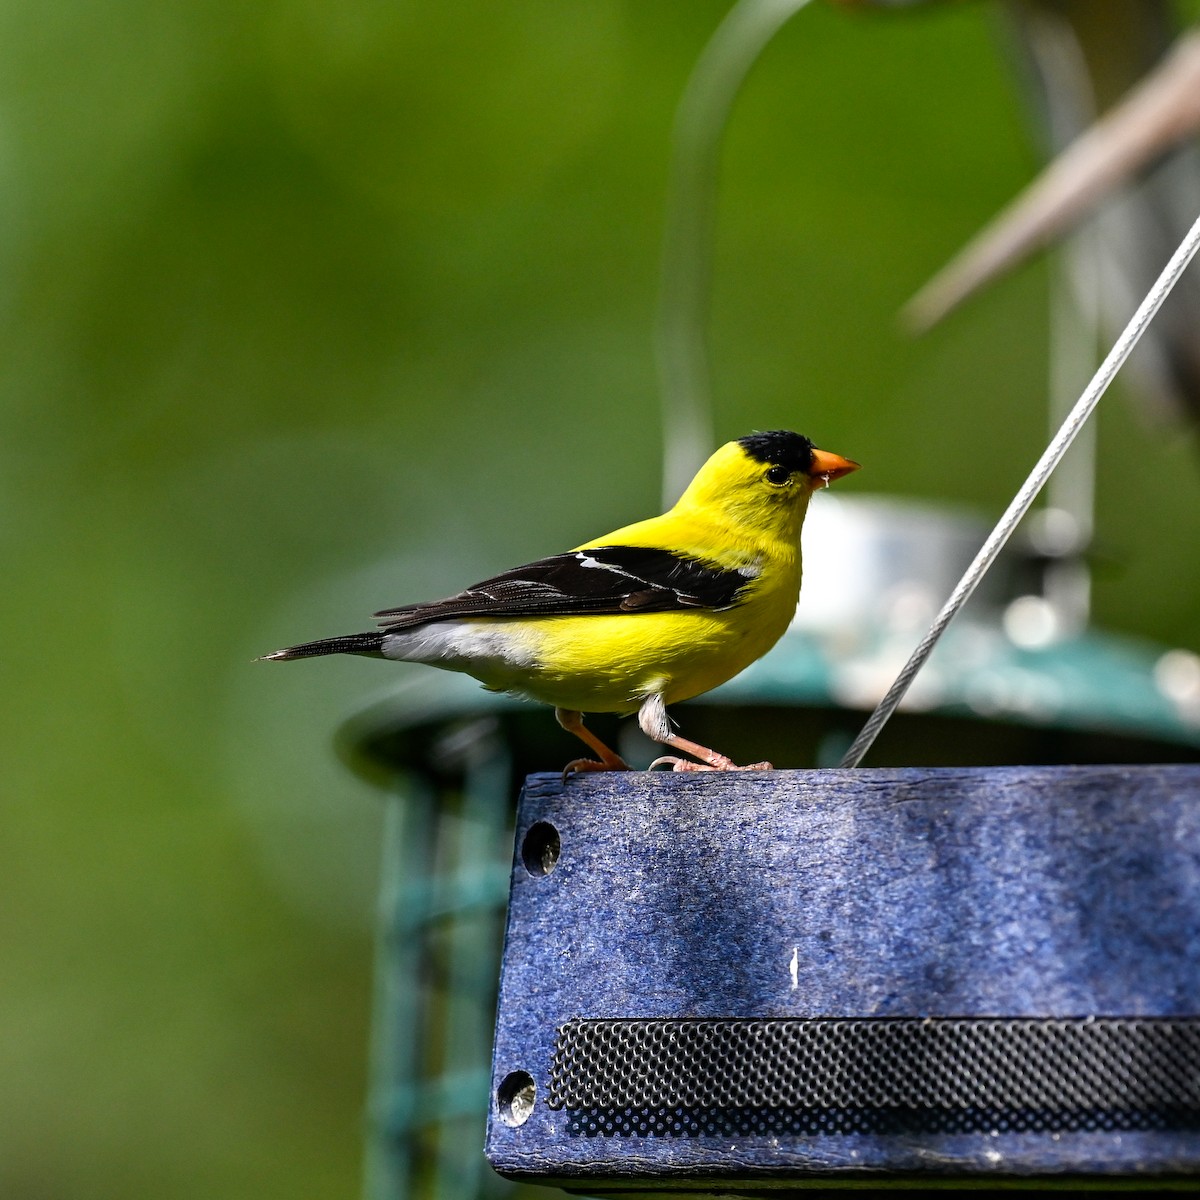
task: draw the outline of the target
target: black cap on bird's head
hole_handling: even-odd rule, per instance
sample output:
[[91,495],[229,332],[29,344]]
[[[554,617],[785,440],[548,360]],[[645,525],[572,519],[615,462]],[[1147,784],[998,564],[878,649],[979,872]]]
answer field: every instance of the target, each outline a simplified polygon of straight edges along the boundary
[[737,440],[738,444],[755,460],[767,465],[779,465],[791,471],[808,473],[811,467],[814,445],[807,437],[790,431],[780,430],[752,434]]
[[809,438],[791,431],[778,430],[758,433],[738,439],[738,445],[752,458],[764,464],[781,467],[790,472],[798,472],[826,483],[858,469],[858,464],[835,454],[817,449]]

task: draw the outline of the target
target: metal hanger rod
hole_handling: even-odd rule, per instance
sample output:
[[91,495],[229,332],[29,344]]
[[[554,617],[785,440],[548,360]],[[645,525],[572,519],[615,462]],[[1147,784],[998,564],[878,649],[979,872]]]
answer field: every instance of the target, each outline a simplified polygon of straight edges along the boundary
[[1091,414],[1100,399],[1200,246],[1200,219],[1197,219],[1121,334],[1025,482],[974,559],[920,643],[839,764],[843,768],[857,767],[891,716],[948,625],[974,591]]

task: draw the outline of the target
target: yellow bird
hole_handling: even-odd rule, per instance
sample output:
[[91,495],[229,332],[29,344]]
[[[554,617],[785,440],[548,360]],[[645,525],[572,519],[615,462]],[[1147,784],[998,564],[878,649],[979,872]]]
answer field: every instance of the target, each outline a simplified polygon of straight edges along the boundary
[[859,468],[855,462],[816,448],[808,438],[788,430],[754,434],[723,445],[707,460],[673,508],[664,514],[617,530],[566,552],[505,572],[446,599],[376,612],[381,629],[301,644],[263,656],[274,661],[344,653],[427,664],[472,675],[489,690],[512,693],[553,706],[559,725],[585,742],[598,758],[572,760],[562,773],[629,769],[626,763],[583,724],[583,712],[636,713],[646,736],[692,758],[665,756],[654,761],[678,771],[768,770],[769,762],[737,767],[728,757],[674,734],[665,706],[707,692],[733,677],[772,647],[788,627],[797,603],[801,578],[800,531],[813,491]]

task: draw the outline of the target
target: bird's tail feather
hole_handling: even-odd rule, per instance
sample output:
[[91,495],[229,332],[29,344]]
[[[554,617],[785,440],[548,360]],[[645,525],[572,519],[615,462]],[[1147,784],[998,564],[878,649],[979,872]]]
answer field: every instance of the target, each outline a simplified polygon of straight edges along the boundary
[[284,648],[263,656],[259,661],[281,661],[343,653],[354,654],[376,654],[380,652],[385,634],[373,631],[324,639]]

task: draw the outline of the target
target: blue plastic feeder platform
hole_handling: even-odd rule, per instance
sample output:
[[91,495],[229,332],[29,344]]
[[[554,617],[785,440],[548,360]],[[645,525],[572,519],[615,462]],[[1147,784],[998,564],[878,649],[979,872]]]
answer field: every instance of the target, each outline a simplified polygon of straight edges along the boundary
[[818,1188],[1200,1187],[1200,765],[777,772],[723,775],[530,776],[520,802],[494,1055],[487,1158],[505,1176],[592,1194],[750,1194]]

